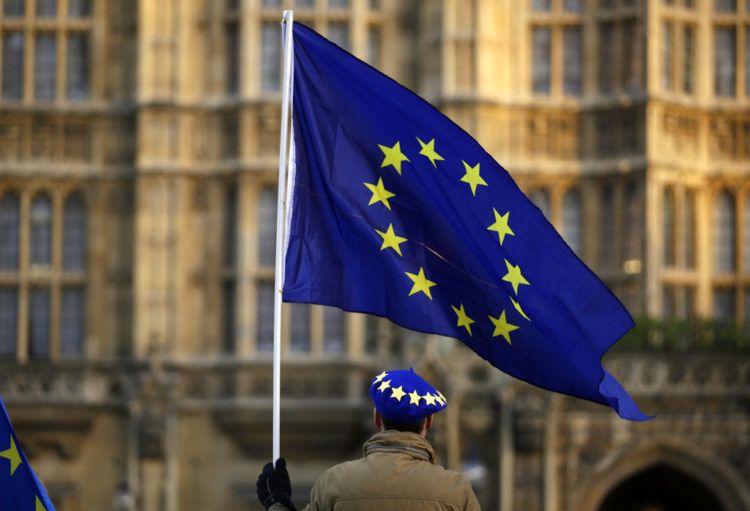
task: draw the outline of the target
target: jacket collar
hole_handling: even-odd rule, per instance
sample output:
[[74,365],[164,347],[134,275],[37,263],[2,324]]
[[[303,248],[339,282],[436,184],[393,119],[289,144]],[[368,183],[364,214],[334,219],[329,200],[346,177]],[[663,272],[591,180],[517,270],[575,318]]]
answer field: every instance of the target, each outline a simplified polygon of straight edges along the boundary
[[403,432],[392,430],[386,430],[375,434],[365,443],[363,449],[365,457],[374,452],[395,452],[409,455],[417,459],[420,459],[434,463],[435,456],[433,448],[427,440],[418,434],[409,432]]

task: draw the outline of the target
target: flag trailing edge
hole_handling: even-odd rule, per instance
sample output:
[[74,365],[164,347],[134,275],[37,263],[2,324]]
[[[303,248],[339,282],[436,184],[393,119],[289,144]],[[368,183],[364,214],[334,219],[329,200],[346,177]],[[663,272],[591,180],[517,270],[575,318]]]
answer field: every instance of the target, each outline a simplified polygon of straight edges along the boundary
[[634,324],[626,309],[590,269],[575,255],[535,205],[525,197],[507,172],[465,131],[417,95],[301,24],[294,23],[294,68],[289,180],[284,251],[283,300],[289,302],[320,304],[385,317],[405,328],[457,338],[498,369],[537,386],[611,406],[623,419],[648,420],[618,381],[600,363],[605,352]]

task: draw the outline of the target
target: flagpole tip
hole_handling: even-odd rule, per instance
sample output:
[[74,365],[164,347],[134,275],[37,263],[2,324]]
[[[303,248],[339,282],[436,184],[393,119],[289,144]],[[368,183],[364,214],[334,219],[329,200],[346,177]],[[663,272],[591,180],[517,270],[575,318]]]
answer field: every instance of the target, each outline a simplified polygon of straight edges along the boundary
[[293,12],[292,10],[291,10],[284,10],[282,16],[282,22],[288,22],[291,18],[292,20]]

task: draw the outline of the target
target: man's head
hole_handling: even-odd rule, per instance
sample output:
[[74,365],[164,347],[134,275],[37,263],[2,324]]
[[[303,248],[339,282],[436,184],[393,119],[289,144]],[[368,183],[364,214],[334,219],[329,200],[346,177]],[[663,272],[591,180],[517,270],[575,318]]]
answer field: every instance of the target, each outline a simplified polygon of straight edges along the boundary
[[373,410],[373,419],[375,427],[378,431],[393,430],[404,432],[411,432],[426,437],[427,433],[431,428],[433,424],[433,415],[430,415],[416,422],[404,423],[391,421],[383,418],[375,407]]
[[389,429],[412,432],[424,436],[431,427],[433,420],[433,414],[442,410],[448,405],[443,395],[412,370],[402,370],[385,371],[374,378],[370,386],[370,393],[374,406],[373,416],[375,425],[378,430],[384,430]]

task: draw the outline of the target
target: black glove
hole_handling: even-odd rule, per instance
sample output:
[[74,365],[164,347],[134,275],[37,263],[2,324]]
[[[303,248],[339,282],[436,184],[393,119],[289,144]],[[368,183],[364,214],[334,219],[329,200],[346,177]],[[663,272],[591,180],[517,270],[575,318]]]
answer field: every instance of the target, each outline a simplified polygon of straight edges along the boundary
[[280,503],[292,511],[296,511],[296,508],[291,500],[292,490],[289,476],[284,458],[279,458],[274,469],[273,464],[269,462],[264,466],[262,471],[257,480],[256,485],[257,496],[262,505],[268,510],[274,503]]

